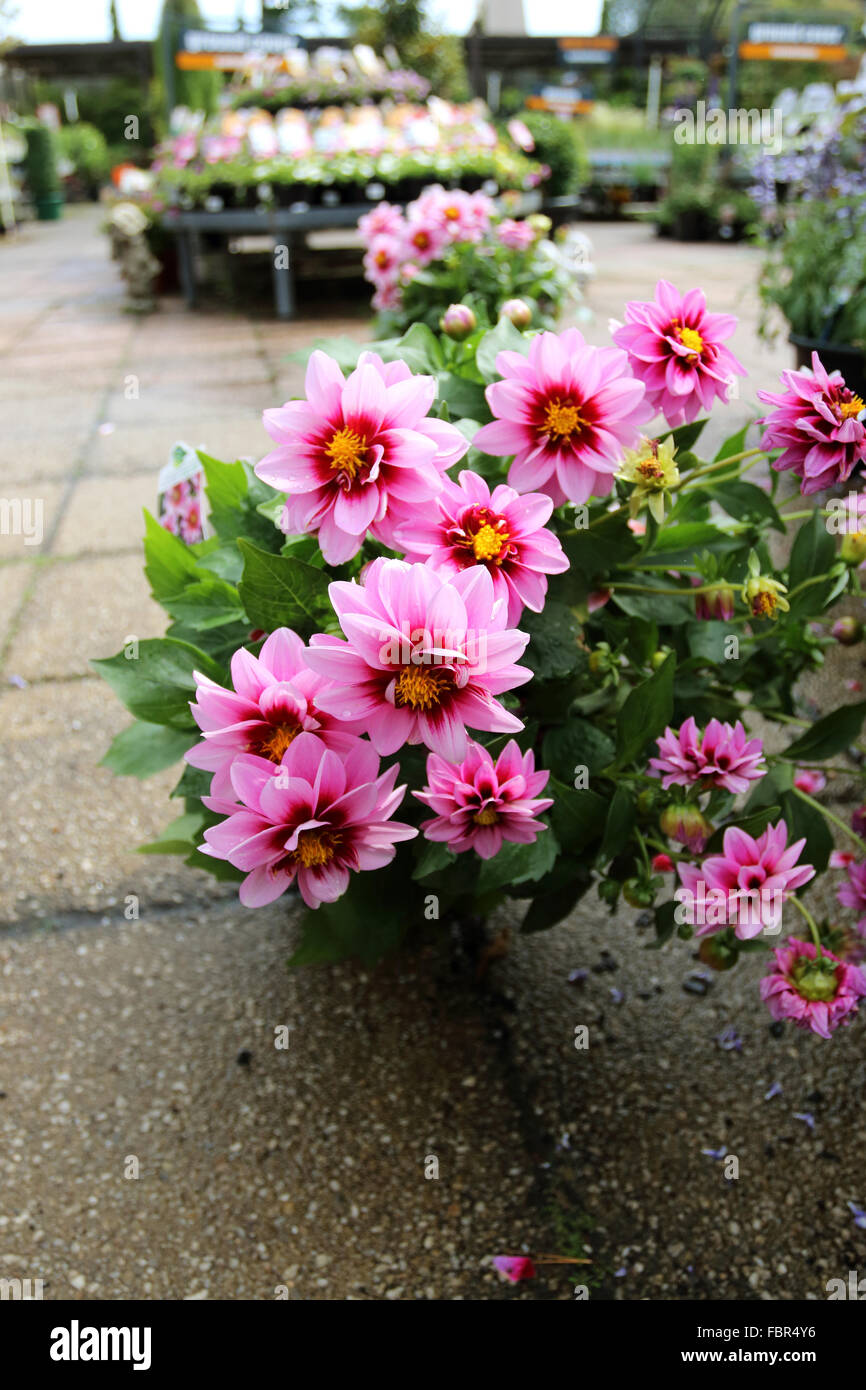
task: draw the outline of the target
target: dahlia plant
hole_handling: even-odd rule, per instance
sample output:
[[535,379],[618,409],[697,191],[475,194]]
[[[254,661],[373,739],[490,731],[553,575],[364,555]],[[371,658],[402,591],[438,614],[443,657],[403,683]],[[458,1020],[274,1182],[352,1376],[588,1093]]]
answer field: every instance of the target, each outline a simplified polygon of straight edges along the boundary
[[[629,305],[609,347],[590,347],[577,329],[521,332],[513,304],[491,330],[469,323],[465,305],[441,303],[442,335],[423,325],[364,349],[342,340],[310,354],[304,395],[264,414],[273,447],[256,466],[201,456],[209,499],[208,538],[193,544],[153,517],[146,517],[146,576],[172,622],[164,639],[135,641],[97,666],[136,718],[105,756],[114,771],[141,777],[182,761],[175,793],[185,810],[146,853],[172,853],[237,884],[249,908],[297,895],[306,907],[294,964],[353,956],[372,961],[413,932],[420,937],[503,909],[529,933],[560,923],[587,894],[613,910],[621,899],[655,927],[655,949],[693,938],[704,963],[727,970],[745,953],[765,951],[769,968],[760,990],[772,1015],[825,1036],[852,1019],[866,990],[866,807],[848,824],[826,803],[836,777],[856,773],[866,701],[849,702],[815,722],[796,695],[799,679],[819,666],[829,644],[861,640],[860,620],[832,612],[842,594],[859,596],[866,553],[866,512],[855,489],[866,458],[865,405],[816,359],[811,372],[786,373],[781,392],[759,391],[761,419],[734,432],[709,461],[696,455],[710,406],[722,407],[741,367],[728,346],[735,322],[663,281],[649,302]],[[831,912],[815,910],[815,883],[832,874]]]
[[[506,305],[537,327],[551,326],[573,293],[572,276],[557,246],[546,237],[551,227],[549,219],[538,214],[521,221],[501,214],[483,191],[474,193],[433,185],[404,210],[384,201],[360,219],[359,228],[365,246],[364,265],[366,277],[375,289],[372,301],[382,333],[403,331],[415,323],[448,328],[447,320],[441,324],[443,302],[461,301],[465,337],[479,324],[489,328]],[[454,324],[452,337],[462,336],[459,324]]]

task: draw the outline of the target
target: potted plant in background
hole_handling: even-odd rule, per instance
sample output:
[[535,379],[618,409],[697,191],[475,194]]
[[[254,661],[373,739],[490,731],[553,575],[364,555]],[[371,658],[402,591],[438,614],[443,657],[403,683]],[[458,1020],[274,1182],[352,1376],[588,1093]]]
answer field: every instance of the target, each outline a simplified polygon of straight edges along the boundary
[[755,160],[753,197],[761,206],[769,247],[759,287],[767,314],[761,328],[765,336],[772,336],[769,309],[776,306],[788,321],[789,339],[796,350],[798,367],[808,365],[815,350],[828,370],[838,369],[858,395],[866,393],[866,258],[863,251],[866,232],[866,66],[854,82],[839,83],[836,90],[821,87],[809,88],[786,114],[782,140],[776,149],[762,149]]
[[39,220],[57,220],[62,216],[63,198],[60,182],[56,141],[53,131],[44,126],[35,124],[26,131],[27,145],[26,169],[28,185]]

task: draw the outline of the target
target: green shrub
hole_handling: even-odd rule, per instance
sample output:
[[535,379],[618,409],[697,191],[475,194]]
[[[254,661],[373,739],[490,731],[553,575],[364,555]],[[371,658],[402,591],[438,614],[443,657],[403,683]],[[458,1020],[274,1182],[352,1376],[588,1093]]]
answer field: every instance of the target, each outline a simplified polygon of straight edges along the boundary
[[33,124],[26,131],[27,147],[26,168],[28,185],[33,199],[38,200],[60,193],[60,181],[57,164],[57,142],[54,132],[45,126]]
[[535,141],[535,157],[550,167],[551,175],[545,190],[552,196],[564,196],[577,190],[586,177],[586,158],[582,140],[576,124],[542,112],[527,112],[522,116]]
[[107,142],[102,132],[93,125],[82,122],[62,128],[58,134],[59,153],[73,164],[76,174],[87,184],[98,185],[107,179],[110,167]]

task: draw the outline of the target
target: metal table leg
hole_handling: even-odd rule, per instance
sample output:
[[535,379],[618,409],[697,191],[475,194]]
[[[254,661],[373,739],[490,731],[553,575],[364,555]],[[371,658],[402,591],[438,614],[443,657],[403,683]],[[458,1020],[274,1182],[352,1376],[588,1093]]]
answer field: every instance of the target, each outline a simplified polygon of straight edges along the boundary
[[288,320],[294,317],[296,308],[291,241],[290,235],[286,232],[275,235],[273,253],[273,273],[275,302],[277,317],[282,320]]
[[179,230],[177,234],[178,252],[178,268],[181,287],[188,308],[192,309],[196,308],[196,289],[194,259],[191,233],[186,230]]

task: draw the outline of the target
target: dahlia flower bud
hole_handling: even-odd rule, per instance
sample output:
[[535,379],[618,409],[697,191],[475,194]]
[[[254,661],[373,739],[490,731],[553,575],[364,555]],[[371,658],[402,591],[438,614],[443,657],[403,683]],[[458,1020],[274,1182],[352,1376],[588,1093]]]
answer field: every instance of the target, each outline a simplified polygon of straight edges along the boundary
[[628,904],[637,908],[648,908],[653,905],[655,898],[655,893],[652,886],[638,878],[628,878],[623,885],[623,897]]
[[866,805],[862,805],[853,812],[851,818],[851,825],[854,833],[861,837],[866,836]]
[[542,213],[532,213],[525,219],[528,225],[541,236],[546,236],[551,230],[553,225],[550,217]]
[[697,805],[685,803],[669,805],[662,813],[659,822],[663,833],[671,839],[686,845],[691,852],[697,854],[702,853],[706,843],[712,834],[714,828]]
[[790,606],[784,596],[787,591],[785,586],[771,577],[759,574],[750,576],[744,587],[744,595],[753,617],[774,619],[778,611],[787,612]]
[[851,646],[861,641],[863,637],[863,627],[861,622],[854,617],[848,616],[836,620],[831,627],[831,635],[840,645]]
[[448,336],[457,341],[461,341],[468,337],[477,328],[477,320],[473,311],[469,306],[462,304],[451,304],[440,319],[440,329]]
[[843,537],[840,551],[841,559],[848,564],[856,566],[861,564],[866,558],[866,531],[847,532]]
[[728,585],[723,585],[709,592],[696,595],[695,602],[695,610],[696,618],[703,620],[709,620],[730,621],[734,615],[735,594],[733,589]]
[[530,307],[524,300],[514,298],[504,302],[500,310],[500,318],[505,317],[509,319],[515,327],[521,330],[528,328],[532,320],[532,311]]

